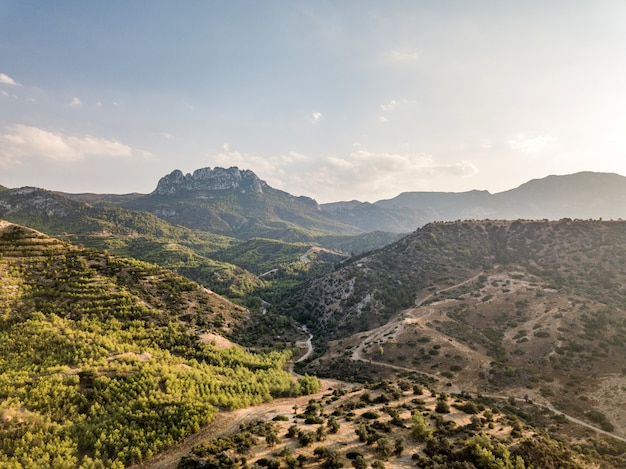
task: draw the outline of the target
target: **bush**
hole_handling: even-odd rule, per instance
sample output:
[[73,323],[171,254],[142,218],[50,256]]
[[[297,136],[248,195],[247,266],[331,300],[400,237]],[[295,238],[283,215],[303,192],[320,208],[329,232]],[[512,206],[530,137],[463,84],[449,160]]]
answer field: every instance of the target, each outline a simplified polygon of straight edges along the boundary
[[436,405],[435,410],[438,413],[450,413],[450,409],[448,404],[444,401],[442,400],[438,400]]
[[380,416],[377,412],[370,410],[365,412],[362,415],[363,418],[371,420],[380,418]]

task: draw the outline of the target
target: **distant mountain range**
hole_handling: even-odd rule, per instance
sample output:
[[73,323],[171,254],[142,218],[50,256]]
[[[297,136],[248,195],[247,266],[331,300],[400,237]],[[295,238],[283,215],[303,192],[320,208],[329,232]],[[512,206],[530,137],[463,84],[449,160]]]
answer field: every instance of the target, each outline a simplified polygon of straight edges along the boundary
[[[308,197],[296,196],[273,188],[251,171],[233,168],[203,168],[186,175],[176,170],[160,179],[153,193],[120,195],[102,194],[77,194],[55,193],[54,211],[49,203],[30,204],[28,210],[42,210],[50,215],[62,216],[69,201],[61,202],[60,196],[97,207],[122,209],[147,212],[172,224],[243,240],[254,238],[276,239],[289,242],[312,242],[330,236],[351,236],[378,231],[390,233],[408,233],[430,222],[477,219],[612,219],[626,218],[626,177],[611,173],[584,172],[532,180],[516,188],[495,194],[477,190],[459,193],[445,192],[404,192],[393,198],[372,203],[355,201],[320,204]],[[5,189],[0,191],[0,218],[19,211],[18,196],[35,189]]]
[[593,219],[602,218],[611,219],[626,218],[626,177],[611,173],[580,172],[572,175],[557,176],[553,175],[542,179],[534,179],[514,189],[494,194],[477,190],[459,193],[437,192],[405,192],[391,199],[378,201],[372,204],[355,201],[325,204],[320,207],[336,220],[348,224],[352,224],[366,231],[377,230],[397,232],[408,232],[433,221],[448,221],[474,219],[556,219],[565,218]]

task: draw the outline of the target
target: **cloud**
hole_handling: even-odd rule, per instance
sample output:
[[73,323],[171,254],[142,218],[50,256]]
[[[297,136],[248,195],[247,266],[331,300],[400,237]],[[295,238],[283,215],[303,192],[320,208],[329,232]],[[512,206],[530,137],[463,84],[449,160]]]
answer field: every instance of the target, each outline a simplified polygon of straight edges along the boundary
[[117,141],[85,135],[80,137],[51,132],[35,127],[17,124],[8,127],[6,133],[0,134],[0,166],[9,167],[26,157],[41,157],[49,160],[60,161],[78,161],[88,156],[123,157],[133,155],[134,151],[131,147]]
[[82,107],[83,103],[76,97],[74,97],[68,105],[69,107],[77,109]]
[[548,135],[541,135],[533,137],[529,137],[524,134],[520,134],[515,137],[507,141],[511,149],[518,152],[528,154],[539,154],[554,147],[558,140],[556,137]]
[[402,154],[370,151],[361,149],[353,152],[346,156],[330,156],[306,178],[335,200],[358,198],[372,201],[387,196],[394,196],[403,191],[412,191],[422,189],[435,180],[453,177],[469,177],[479,172],[471,162],[461,161],[450,164],[436,162],[432,156],[424,154]]
[[390,58],[395,62],[402,63],[409,63],[417,61],[419,57],[418,53],[413,51],[408,51],[392,50],[390,54]]
[[440,164],[435,162],[432,156],[423,154],[402,154],[378,152],[372,152],[365,150],[358,150],[353,152],[347,157],[329,157],[328,161],[334,169],[343,169],[349,172],[350,179],[357,180],[371,180],[376,179],[383,175],[401,176],[403,174],[408,174],[412,177],[416,176],[449,174],[454,175],[471,175],[477,172],[476,168],[471,164],[464,161],[453,164]]
[[14,86],[22,86],[18,83],[13,79],[7,75],[3,73],[0,73],[0,84],[4,84]]
[[242,169],[250,169],[274,188],[289,190],[288,185],[284,184],[291,177],[288,173],[295,169],[297,178],[297,165],[301,163],[305,164],[311,161],[308,156],[295,152],[290,152],[285,155],[271,156],[267,157],[256,154],[244,153],[231,149],[229,143],[224,143],[217,154],[213,154],[209,155],[209,165],[214,166],[229,167],[236,166]]
[[398,101],[394,99],[392,100],[386,104],[382,104],[380,107],[383,111],[388,112],[392,110],[398,105]]
[[8,92],[4,90],[0,90],[0,95],[4,96],[5,97],[14,99],[18,99],[18,98],[15,94],[9,93]]
[[413,103],[415,102],[406,98],[402,98],[398,100],[393,99],[386,103],[380,105],[380,108],[383,114],[378,115],[378,119],[382,122],[389,122],[390,120],[388,114],[402,106]]
[[404,191],[422,190],[434,182],[444,181],[453,178],[474,176],[479,170],[469,161],[459,161],[452,163],[442,163],[435,161],[432,156],[424,154],[403,154],[368,151],[359,146],[348,155],[329,155],[317,158],[292,151],[285,155],[266,157],[260,155],[243,153],[226,148],[214,155],[209,156],[211,166],[238,167],[252,170],[272,187],[284,190],[295,195],[308,195],[324,202],[351,199],[374,201],[384,197],[390,197]]
[[312,113],[312,122],[315,123],[319,122],[320,121],[322,117],[322,113],[317,111],[316,111]]

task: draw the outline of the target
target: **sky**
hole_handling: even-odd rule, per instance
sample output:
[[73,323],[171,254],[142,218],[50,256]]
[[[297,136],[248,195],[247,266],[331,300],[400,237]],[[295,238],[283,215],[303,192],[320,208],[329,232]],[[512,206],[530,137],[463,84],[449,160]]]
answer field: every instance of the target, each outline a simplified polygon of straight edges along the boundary
[[199,168],[236,166],[253,171],[272,187],[325,202],[344,200],[378,201],[409,191],[461,192],[476,189],[495,193],[516,187],[531,179],[583,171],[611,172],[626,175],[626,0],[536,0],[514,1],[446,0],[315,0],[188,0],[181,2],[155,0],[60,1],[0,0],[0,185],[7,187],[33,186],[72,193],[150,193],[161,178],[177,168],[187,174]]

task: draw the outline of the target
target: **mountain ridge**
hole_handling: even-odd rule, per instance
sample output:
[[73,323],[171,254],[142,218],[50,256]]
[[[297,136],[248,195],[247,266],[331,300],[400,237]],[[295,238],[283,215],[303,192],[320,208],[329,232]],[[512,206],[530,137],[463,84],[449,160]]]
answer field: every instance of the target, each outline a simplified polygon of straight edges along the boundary
[[355,235],[377,231],[393,233],[408,233],[430,222],[469,219],[519,219],[602,218],[613,219],[626,218],[626,177],[618,174],[586,171],[565,175],[552,175],[528,181],[515,188],[493,194],[484,190],[474,190],[463,192],[403,192],[392,198],[371,203],[354,200],[320,204],[310,197],[293,195],[273,188],[251,171],[237,168],[207,167],[185,174],[176,169],[159,180],[154,191],[148,194],[133,193],[124,195],[102,194],[60,194],[72,199],[98,206],[118,207],[149,212],[171,223],[246,240],[255,237],[278,239],[291,242],[312,241],[315,237],[333,235]]
[[[357,212],[373,212],[380,208],[388,210],[388,215],[394,219],[396,229],[401,227],[408,232],[434,221],[451,221],[465,219],[522,219],[599,218],[617,219],[626,217],[626,177],[613,173],[585,171],[567,175],[551,175],[544,178],[534,179],[512,189],[492,194],[487,191],[475,190],[463,192],[404,192],[393,198],[370,203],[340,202],[321,205],[322,210],[329,210],[338,221],[349,221]],[[384,222],[376,221],[369,225],[359,225],[362,229],[381,228]]]

